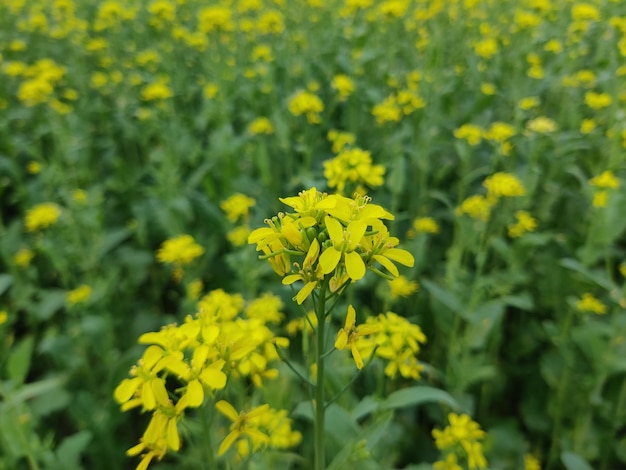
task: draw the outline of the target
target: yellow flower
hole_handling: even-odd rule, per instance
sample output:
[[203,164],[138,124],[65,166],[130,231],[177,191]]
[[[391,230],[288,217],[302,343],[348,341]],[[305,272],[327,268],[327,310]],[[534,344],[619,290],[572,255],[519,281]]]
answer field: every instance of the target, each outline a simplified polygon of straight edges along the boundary
[[496,92],[496,88],[494,84],[490,83],[482,83],[481,86],[481,92],[486,95],[489,96],[494,95]]
[[619,179],[615,177],[614,172],[607,170],[602,173],[590,179],[590,184],[595,187],[603,189],[617,189],[620,184]]
[[418,217],[413,222],[412,227],[416,233],[425,233],[436,234],[440,232],[440,228],[437,222],[431,217]]
[[192,236],[184,234],[167,240],[163,242],[157,252],[157,258],[160,263],[170,263],[178,265],[185,265],[190,263],[196,258],[200,256],[205,252],[204,248],[196,243]]
[[493,122],[490,128],[483,133],[483,137],[488,140],[499,142],[503,142],[513,137],[516,133],[515,129],[511,125],[501,122]]
[[607,313],[607,308],[605,304],[604,304],[590,293],[584,293],[581,299],[577,300],[576,307],[579,311],[584,312],[589,312],[594,313],[599,315]]
[[599,208],[606,207],[608,203],[608,192],[604,190],[600,191],[597,191],[594,193],[592,203],[593,207],[597,207]]
[[27,166],[27,169],[28,173],[33,175],[38,174],[41,170],[42,166],[39,162],[35,161],[30,161]]
[[51,203],[43,203],[35,206],[28,211],[27,212],[25,218],[25,224],[27,232],[31,232],[48,227],[56,223],[61,214],[61,210],[58,205]]
[[475,125],[471,124],[464,124],[459,128],[454,131],[454,137],[458,139],[465,139],[469,145],[474,146],[478,145],[481,141],[483,132],[481,128]]
[[554,121],[546,117],[541,116],[529,121],[527,124],[527,130],[533,132],[542,134],[546,134],[551,133],[557,130],[557,126]]
[[385,167],[381,165],[375,165],[373,164],[370,152],[358,148],[344,149],[334,158],[324,162],[324,175],[327,179],[330,188],[337,188],[337,192],[342,194],[348,182],[355,185],[364,184],[371,188],[375,188],[381,186],[384,182]]
[[234,222],[241,218],[245,219],[248,217],[250,208],[256,204],[256,200],[241,193],[235,193],[221,202],[220,207],[225,213],[229,221]]
[[541,470],[541,466],[539,461],[536,457],[531,454],[525,454],[524,459],[524,470]]
[[174,95],[172,91],[164,80],[161,80],[156,82],[146,85],[142,90],[141,96],[144,101],[149,101],[162,100],[170,98]]
[[524,233],[531,232],[535,231],[537,226],[537,221],[526,211],[517,211],[515,215],[517,220],[516,224],[510,224],[508,227],[508,233],[510,237],[514,238],[521,237]]
[[596,124],[594,120],[592,119],[585,119],[581,122],[580,131],[583,134],[589,134],[596,128]]
[[87,302],[91,296],[92,290],[90,286],[84,284],[72,290],[67,293],[67,302],[71,305],[75,305],[75,304]]
[[396,278],[389,280],[388,283],[391,291],[391,295],[392,299],[396,299],[400,297],[407,297],[416,292],[419,288],[419,284],[415,281],[410,281],[404,276],[401,275]]
[[273,133],[274,131],[273,125],[269,119],[264,117],[257,118],[249,124],[248,129],[249,132],[254,135],[264,134],[269,135]]
[[457,462],[457,456],[453,453],[447,454],[446,461],[438,461],[433,464],[433,470],[464,470]]
[[349,145],[354,144],[356,140],[356,136],[351,133],[338,131],[333,129],[329,131],[327,136],[329,141],[332,142],[332,152],[336,154],[340,153],[344,148]]
[[33,251],[27,248],[22,248],[15,254],[13,260],[16,265],[20,267],[24,268],[29,266],[32,259],[35,255]]
[[219,87],[214,83],[207,83],[203,88],[203,93],[206,99],[212,99],[216,96],[219,91]]
[[0,313],[0,325],[1,325],[7,322],[8,318],[8,314],[5,310],[1,310]]
[[353,93],[355,88],[354,83],[347,75],[339,74],[340,75],[335,75],[331,83],[332,88],[338,91],[341,100],[345,100],[347,98]]
[[267,413],[270,409],[268,404],[261,405],[246,412],[243,411],[238,413],[232,405],[224,400],[220,400],[215,405],[216,409],[233,422],[230,427],[230,432],[222,442],[218,450],[218,455],[220,456],[226,453],[231,446],[241,437],[248,437],[252,442],[253,451],[270,443],[270,437],[259,430],[254,418],[258,418]]
[[602,109],[607,107],[611,105],[612,101],[611,97],[606,93],[598,93],[591,91],[585,93],[585,102],[591,109],[596,110]]
[[288,103],[288,109],[294,116],[298,116],[305,114],[309,123],[314,124],[321,123],[319,114],[324,110],[324,105],[320,98],[316,95],[307,91],[301,90],[291,97]]
[[455,214],[460,215],[466,214],[475,219],[485,222],[489,219],[490,214],[493,203],[482,195],[473,195],[465,199],[457,209],[456,207]]
[[402,110],[398,103],[396,98],[394,95],[390,95],[381,103],[375,105],[372,109],[372,115],[376,118],[377,124],[381,125],[387,122],[399,122],[403,116]]
[[82,189],[75,189],[74,191],[73,189],[71,196],[74,201],[80,204],[87,202],[88,196],[86,191]]
[[485,179],[483,185],[488,191],[487,197],[490,199],[496,199],[502,197],[520,197],[525,195],[526,191],[520,180],[513,174],[502,172],[497,172]]
[[485,59],[489,59],[493,57],[497,53],[498,49],[498,44],[495,38],[487,38],[480,41],[474,43],[473,47],[476,55]]
[[358,369],[362,369],[364,363],[357,344],[361,337],[377,332],[377,327],[370,325],[363,325],[355,326],[356,322],[356,312],[352,305],[349,305],[344,327],[339,331],[334,345],[336,349],[341,350],[350,347],[355,364]]
[[231,244],[236,247],[244,246],[246,244],[251,231],[248,225],[240,225],[227,232],[226,237]]
[[531,97],[527,97],[522,99],[518,102],[518,106],[523,110],[528,110],[533,108],[539,105],[540,101],[538,97],[533,96]]

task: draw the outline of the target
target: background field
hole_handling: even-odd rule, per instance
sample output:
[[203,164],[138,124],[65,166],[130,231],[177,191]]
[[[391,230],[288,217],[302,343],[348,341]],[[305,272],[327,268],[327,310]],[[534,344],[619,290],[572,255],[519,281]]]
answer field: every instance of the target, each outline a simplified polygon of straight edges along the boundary
[[[626,469],[626,111],[626,7],[619,0],[385,0],[223,0],[92,1],[88,0],[0,0],[0,469],[43,468],[133,468],[140,460],[124,455],[141,437],[149,418],[137,409],[122,413],[112,393],[146,349],[137,338],[197,312],[199,301],[218,288],[248,304],[268,292],[281,299],[282,321],[269,326],[277,336],[290,338],[289,357],[306,372],[309,337],[291,291],[246,242],[248,233],[279,212],[291,210],[278,199],[312,187],[349,196],[358,188],[396,216],[388,229],[416,259],[413,268],[400,268],[401,279],[392,283],[370,272],[350,289],[332,319],[333,332],[342,327],[348,302],[354,305],[361,320],[391,311],[419,326],[427,338],[417,357],[423,367],[419,379],[384,375],[385,361],[374,360],[337,402],[327,441],[334,468],[427,468],[447,454],[433,442],[432,430],[446,427],[448,411],[469,414],[487,433],[481,444],[490,469]],[[237,461],[232,451],[210,464],[220,468],[307,468],[312,450],[312,427],[304,405],[310,397],[296,375],[280,360],[272,361],[279,377],[264,376],[261,386],[244,374],[205,402],[204,410],[224,396],[241,407],[266,403],[287,410],[302,439],[299,445]],[[183,446],[153,468],[206,468],[229,428],[227,419],[198,410],[179,423]],[[340,389],[356,372],[348,352],[329,358],[329,388]],[[165,241],[186,233],[203,249],[186,259],[157,254]],[[459,454],[459,466],[439,466],[450,470],[481,467]],[[443,391],[425,398],[397,393],[415,389]],[[229,200],[236,193],[252,198]]]

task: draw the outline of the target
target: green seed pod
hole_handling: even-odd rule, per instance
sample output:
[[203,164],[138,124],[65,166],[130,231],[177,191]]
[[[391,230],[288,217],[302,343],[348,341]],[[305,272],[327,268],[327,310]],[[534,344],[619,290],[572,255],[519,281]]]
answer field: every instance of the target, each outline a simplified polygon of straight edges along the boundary
[[323,245],[328,239],[328,235],[326,231],[325,230],[317,234],[317,238],[321,245]]
[[310,244],[316,237],[317,235],[317,231],[314,227],[310,227],[305,230],[306,236]]

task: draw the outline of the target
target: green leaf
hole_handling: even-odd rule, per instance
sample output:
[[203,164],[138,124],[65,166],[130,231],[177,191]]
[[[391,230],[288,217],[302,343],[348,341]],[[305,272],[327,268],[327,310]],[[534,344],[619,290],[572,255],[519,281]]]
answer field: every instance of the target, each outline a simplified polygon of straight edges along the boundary
[[29,370],[34,344],[34,340],[32,336],[27,336],[13,348],[8,359],[7,366],[7,373],[10,380],[15,384],[23,384]]
[[353,419],[357,421],[379,409],[380,402],[371,396],[365,396],[352,410],[351,415]]
[[41,292],[40,300],[33,313],[41,320],[49,320],[54,314],[54,313],[65,305],[66,297],[66,292],[59,289],[51,289]]
[[381,404],[381,409],[394,409],[420,405],[426,403],[442,403],[454,409],[459,409],[460,407],[453,397],[450,394],[443,390],[427,386],[415,386],[396,391],[390,394]]
[[423,279],[420,284],[426,288],[433,297],[437,300],[456,313],[462,316],[466,313],[462,304],[456,295],[452,292],[428,280]]
[[610,280],[608,280],[604,271],[596,270],[590,270],[577,260],[570,258],[566,258],[559,261],[560,265],[566,268],[577,272],[589,280],[608,290],[614,289]]
[[563,464],[567,470],[594,470],[585,459],[578,455],[572,452],[564,451],[561,455],[561,459]]
[[81,469],[80,458],[86,447],[92,439],[92,433],[86,430],[83,430],[64,439],[58,447],[56,452],[57,460],[61,462],[63,470]]
[[0,274],[0,295],[1,295],[10,287],[13,282],[13,276],[12,276],[8,274]]

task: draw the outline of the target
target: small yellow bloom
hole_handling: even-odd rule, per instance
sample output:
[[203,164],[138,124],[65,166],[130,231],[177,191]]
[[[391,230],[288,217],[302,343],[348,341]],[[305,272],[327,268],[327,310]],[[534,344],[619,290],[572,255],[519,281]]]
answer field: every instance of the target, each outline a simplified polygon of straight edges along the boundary
[[256,204],[256,200],[253,198],[241,193],[235,193],[221,202],[220,207],[226,215],[229,221],[236,222],[241,218],[247,218],[249,214],[249,210]]
[[75,189],[72,193],[71,198],[76,202],[82,204],[86,202],[87,202],[88,196],[86,191],[82,189]]
[[456,216],[465,214],[475,219],[485,222],[489,219],[493,203],[482,195],[473,195],[465,199],[460,206],[456,208],[455,212]]
[[162,80],[146,85],[143,89],[141,94],[143,101],[151,101],[162,100],[170,98],[174,95],[172,91],[164,80]]
[[248,126],[248,130],[251,134],[256,135],[264,134],[269,135],[274,132],[274,128],[271,122],[268,118],[264,117],[259,117],[252,121]]
[[43,203],[35,206],[26,213],[25,220],[25,224],[27,232],[32,232],[44,228],[46,228],[56,223],[61,214],[61,210],[58,205],[51,203]]
[[594,110],[598,110],[610,106],[612,102],[611,96],[606,93],[598,93],[590,91],[585,94],[585,102],[590,108]]
[[209,83],[204,86],[203,91],[204,96],[208,99],[212,99],[216,96],[219,91],[219,87],[215,84],[213,83]]
[[508,226],[508,233],[510,237],[514,238],[521,237],[524,233],[531,232],[535,231],[537,226],[537,221],[526,211],[517,211],[515,215],[516,215],[517,222]]
[[557,125],[553,120],[543,116],[541,116],[531,120],[527,124],[527,130],[531,132],[542,134],[548,134],[557,131]]
[[91,296],[92,290],[90,286],[83,284],[77,288],[68,292],[67,295],[67,302],[71,305],[75,305],[75,304],[87,302]]
[[598,315],[607,313],[607,306],[604,304],[590,293],[584,293],[581,298],[576,303],[576,307],[579,311],[584,312],[588,312],[598,314]]
[[591,133],[596,127],[596,122],[592,119],[585,119],[581,122],[580,131],[581,133],[587,135]]
[[413,222],[412,227],[416,233],[425,233],[436,234],[440,232],[440,228],[437,222],[431,217],[418,217]]
[[488,194],[488,198],[513,197],[520,197],[525,195],[525,188],[519,179],[514,174],[502,172],[497,172],[485,179],[483,185],[487,190]]
[[20,267],[24,268],[29,266],[32,259],[35,255],[33,251],[27,248],[22,248],[15,254],[13,260],[15,264]]
[[518,106],[523,110],[529,110],[539,105],[540,101],[538,97],[532,96],[534,97],[528,97],[524,98],[519,101]]
[[288,103],[288,108],[291,114],[298,116],[305,114],[309,123],[314,124],[320,123],[320,113],[325,109],[322,100],[316,95],[310,92],[301,90],[291,97]]
[[5,310],[1,310],[0,313],[0,325],[1,325],[7,322],[8,318],[8,314]]
[[30,161],[27,166],[27,169],[28,173],[34,175],[40,173],[42,167],[41,163],[40,163],[36,161]]
[[591,185],[598,188],[605,189],[617,189],[620,184],[619,180],[612,171],[607,170],[597,176],[593,177],[590,181]]
[[356,312],[352,305],[349,305],[344,327],[339,330],[335,343],[335,348],[341,350],[350,347],[356,367],[360,370],[364,365],[362,357],[357,345],[359,339],[362,337],[376,332],[377,328],[371,325],[362,325],[356,326]]
[[478,145],[482,141],[483,130],[479,127],[475,125],[471,124],[464,124],[459,128],[454,131],[454,137],[458,139],[465,139],[469,145],[474,146]]
[[490,96],[495,94],[496,92],[496,88],[494,84],[490,83],[482,83],[481,86],[481,92],[485,95]]
[[419,284],[415,281],[410,281],[404,276],[401,275],[389,281],[388,282],[391,292],[392,299],[396,299],[400,297],[407,297],[413,294],[419,289]]
[[531,454],[525,454],[524,459],[524,470],[541,470],[541,466],[539,461],[536,457]]
[[606,207],[608,202],[608,192],[603,190],[601,191],[597,191],[594,193],[592,203],[593,207],[602,208],[602,207]]
[[184,234],[164,241],[157,252],[157,258],[160,263],[171,263],[179,266],[191,263],[195,259],[204,253],[204,248],[196,243],[192,236]]

